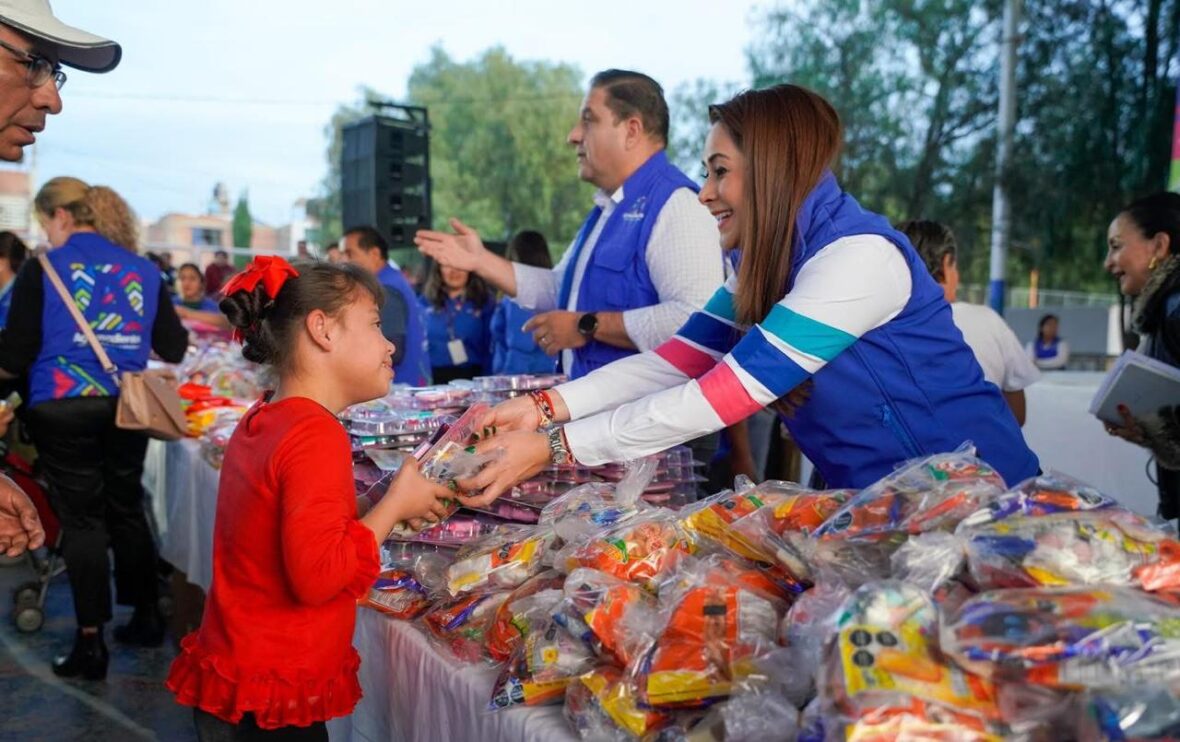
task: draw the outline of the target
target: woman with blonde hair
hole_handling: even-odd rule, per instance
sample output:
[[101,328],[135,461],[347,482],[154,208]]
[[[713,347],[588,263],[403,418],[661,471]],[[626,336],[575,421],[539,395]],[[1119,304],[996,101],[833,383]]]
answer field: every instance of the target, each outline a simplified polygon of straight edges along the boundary
[[[980,366],[953,323],[951,308],[908,239],[883,217],[865,210],[838,183],[832,169],[843,132],[836,110],[820,95],[794,84],[744,92],[709,110],[712,125],[702,158],[707,177],[698,197],[717,219],[723,249],[741,251],[737,272],[672,339],[654,350],[611,363],[577,380],[499,405],[484,422],[502,432],[478,445],[481,451],[503,448],[503,455],[461,486],[470,491],[486,488],[476,504],[495,497],[552,462],[594,464],[638,458],[734,424],[770,405],[782,410],[791,436],[832,488],[862,488],[891,472],[899,461],[955,450],[966,440],[1011,484],[1037,474],[1038,465],[997,387],[985,382]],[[569,423],[538,433],[544,423]]]
[[167,362],[181,361],[188,342],[157,268],[136,253],[138,242],[135,216],[122,198],[107,186],[90,186],[77,178],[59,177],[46,183],[34,198],[36,216],[54,248],[45,256],[118,371],[107,375],[39,260],[27,260],[16,280],[8,326],[0,342],[0,378],[28,377],[29,395],[26,419],[50,485],[50,500],[62,525],[62,547],[73,596],[78,627],[73,651],[54,660],[53,671],[63,677],[105,678],[109,658],[103,637],[103,624],[112,619],[108,547],[113,551],[118,603],[136,608],[130,624],[115,629],[116,640],[144,646],[160,645],[164,631],[157,607],[156,550],[144,513],[141,481],[147,440],[142,434],[118,428],[114,422],[118,397],[117,373],[144,370],[152,350]]

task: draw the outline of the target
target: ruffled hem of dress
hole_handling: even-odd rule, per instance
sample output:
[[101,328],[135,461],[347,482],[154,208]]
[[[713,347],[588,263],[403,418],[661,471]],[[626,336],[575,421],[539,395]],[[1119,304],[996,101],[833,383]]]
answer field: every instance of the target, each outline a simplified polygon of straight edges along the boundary
[[245,713],[254,713],[259,728],[268,729],[290,726],[304,727],[315,723],[350,714],[362,695],[357,676],[360,659],[354,648],[350,648],[348,657],[337,672],[327,676],[309,677],[302,673],[287,673],[276,669],[262,672],[243,671],[225,658],[210,654],[199,646],[194,633],[182,639],[180,653],[172,665],[166,684],[181,705],[195,707],[231,723],[238,723]]
[[356,575],[345,587],[346,592],[353,597],[358,599],[366,596],[374,584],[380,572],[381,565],[375,536],[372,531],[357,520],[351,520],[346,527],[346,533],[354,542],[358,561]]

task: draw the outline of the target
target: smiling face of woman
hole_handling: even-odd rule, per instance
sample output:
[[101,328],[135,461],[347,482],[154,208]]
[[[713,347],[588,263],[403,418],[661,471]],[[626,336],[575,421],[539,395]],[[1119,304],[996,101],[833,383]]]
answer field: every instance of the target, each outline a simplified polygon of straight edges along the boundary
[[703,162],[705,170],[705,180],[699,195],[700,202],[707,207],[717,221],[722,249],[729,249],[739,247],[742,226],[745,168],[745,159],[725,126],[717,122],[711,128],[706,140]]
[[1154,259],[1157,264],[1166,258],[1169,250],[1168,235],[1162,232],[1149,238],[1125,211],[1113,220],[1108,230],[1108,251],[1103,266],[1118,282],[1121,293],[1128,296],[1137,296],[1145,286],[1150,275]]
[[204,282],[200,272],[190,267],[182,267],[178,274],[178,285],[181,298],[186,301],[199,301],[204,295]]

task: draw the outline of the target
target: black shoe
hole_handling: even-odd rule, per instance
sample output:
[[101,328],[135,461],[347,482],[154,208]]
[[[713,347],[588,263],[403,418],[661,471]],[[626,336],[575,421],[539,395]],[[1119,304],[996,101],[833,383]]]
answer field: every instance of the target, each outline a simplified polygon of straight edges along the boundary
[[77,630],[74,647],[69,654],[57,657],[52,664],[53,673],[60,677],[81,677],[87,680],[102,680],[106,678],[109,661],[109,654],[103,639],[101,626],[99,632],[92,634],[83,634],[82,629]]
[[163,619],[157,607],[154,605],[150,608],[136,608],[128,624],[114,628],[114,637],[117,642],[124,644],[146,647],[158,647],[162,645],[165,631]]

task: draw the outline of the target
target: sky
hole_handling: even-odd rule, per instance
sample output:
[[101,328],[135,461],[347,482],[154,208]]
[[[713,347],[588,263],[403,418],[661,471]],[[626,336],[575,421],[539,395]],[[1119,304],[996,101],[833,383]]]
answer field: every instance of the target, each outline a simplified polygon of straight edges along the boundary
[[678,84],[700,78],[739,82],[748,78],[744,56],[759,5],[751,0],[599,0],[593,4],[523,0],[517,2],[358,0],[312,3],[301,0],[183,0],[177,3],[154,0],[53,0],[54,13],[67,23],[118,41],[123,47],[122,63],[111,74],[95,75],[67,69],[63,114],[52,118],[38,140],[32,163],[37,184],[57,175],[73,175],[94,184],[108,184],[124,195],[142,219],[153,220],[168,212],[201,213],[207,208],[215,182],[225,182],[234,201],[247,188],[254,219],[277,226],[289,222],[294,200],[314,195],[326,168],[324,127],[338,104],[356,102],[360,85],[368,85],[399,101],[414,65],[427,61],[431,47],[439,44],[455,59],[465,61],[498,44],[519,60],[546,60],[573,63],[587,76],[607,67],[633,68],[651,74],[671,92]]

